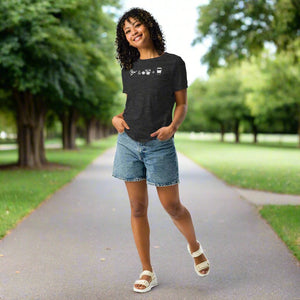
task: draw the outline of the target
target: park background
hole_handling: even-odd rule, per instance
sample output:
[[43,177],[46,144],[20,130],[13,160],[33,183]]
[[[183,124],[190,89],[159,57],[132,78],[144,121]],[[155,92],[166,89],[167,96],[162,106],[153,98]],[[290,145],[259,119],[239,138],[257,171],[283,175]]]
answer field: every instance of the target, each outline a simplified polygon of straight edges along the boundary
[[[50,195],[73,178],[104,150],[114,145],[116,140],[111,123],[112,116],[123,111],[125,99],[121,92],[120,67],[115,59],[115,27],[119,16],[127,9],[133,6],[140,6],[150,10],[158,21],[163,20],[163,30],[166,35],[167,51],[180,55],[186,61],[189,79],[188,99],[189,109],[186,119],[175,138],[179,150],[228,183],[236,186],[285,194],[300,195],[300,65],[300,3],[295,0],[236,0],[184,1],[186,8],[182,7],[182,3],[164,1],[147,3],[142,1],[94,0],[5,0],[0,2],[0,144],[0,236],[2,237]],[[300,255],[300,206],[281,205],[259,208],[261,213],[270,223],[299,259]],[[187,9],[191,7],[196,19],[187,17],[192,13]]]

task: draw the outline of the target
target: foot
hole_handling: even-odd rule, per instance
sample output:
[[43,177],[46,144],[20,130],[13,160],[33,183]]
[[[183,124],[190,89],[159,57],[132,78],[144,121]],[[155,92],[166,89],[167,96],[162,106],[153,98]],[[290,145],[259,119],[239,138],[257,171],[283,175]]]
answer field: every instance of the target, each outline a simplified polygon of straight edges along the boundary
[[[197,266],[204,262],[205,262],[209,263],[207,258],[203,252],[202,254],[197,256],[193,256],[194,262],[195,262],[195,266]],[[188,249],[191,255],[192,254],[200,250],[201,247],[199,242],[197,240],[197,246],[192,248],[193,247],[189,246]],[[198,272],[203,276],[207,275],[209,271],[209,264],[206,268],[202,269],[201,268]]]
[[[147,275],[143,275],[138,279],[141,280],[145,280],[150,284],[152,280],[152,277]],[[146,288],[146,286],[141,284],[134,284],[134,286],[137,290],[138,289],[142,290]]]
[[136,281],[134,285],[133,290],[136,292],[142,293],[150,291],[152,288],[158,285],[157,280],[155,273],[147,270],[144,270],[140,275],[140,276],[139,280]]

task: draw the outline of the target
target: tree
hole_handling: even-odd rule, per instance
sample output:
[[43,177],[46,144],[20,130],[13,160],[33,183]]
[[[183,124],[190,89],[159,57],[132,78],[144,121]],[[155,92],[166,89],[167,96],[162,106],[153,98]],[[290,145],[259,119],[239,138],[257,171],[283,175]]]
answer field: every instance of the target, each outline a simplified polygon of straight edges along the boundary
[[206,81],[198,79],[196,79],[190,86],[188,89],[188,111],[185,119],[183,123],[180,127],[180,131],[203,131],[207,129],[207,124],[205,124],[205,120],[202,114],[201,108],[201,104],[205,96],[207,88],[206,85]]
[[240,122],[250,113],[248,108],[245,103],[245,95],[242,88],[242,83],[240,77],[240,69],[236,67],[232,67],[230,68],[220,68],[212,75],[210,77],[207,83],[207,91],[202,106],[203,114],[211,121],[219,124],[221,133],[221,139],[223,142],[226,128],[232,127],[235,134],[235,141],[239,143],[239,130]]
[[203,58],[203,62],[208,64],[210,72],[221,65],[230,64],[235,61],[239,61],[257,54],[264,48],[266,42],[270,42],[274,44],[279,52],[288,50],[293,51],[293,44],[294,40],[299,38],[300,34],[300,16],[299,1],[295,0],[230,0],[224,1],[214,0],[210,0],[209,4],[205,5],[199,6],[199,16],[197,29],[198,35],[194,42],[195,44],[208,37],[211,41],[211,46]]
[[[19,166],[39,167],[46,163],[43,132],[46,112],[49,106],[54,107],[61,111],[68,107],[72,112],[72,120],[77,112],[75,104],[79,102],[85,94],[84,89],[87,84],[91,50],[94,45],[97,58],[101,56],[101,45],[97,43],[101,37],[98,32],[94,22],[99,15],[104,15],[103,11],[99,11],[103,5],[108,5],[118,1],[66,0],[43,0],[37,1],[29,0],[0,1],[0,74],[6,74],[0,77],[0,88],[11,93],[11,98],[4,104],[16,111],[18,134]],[[88,39],[92,36],[98,35],[98,39]],[[102,54],[101,61],[106,59]],[[65,20],[63,16],[68,16]],[[86,22],[88,26],[83,26]]]
[[271,112],[276,114],[277,119],[283,119],[286,123],[290,123],[294,121],[298,123],[297,130],[298,132],[299,148],[300,146],[300,72],[299,65],[294,65],[294,56],[289,56],[282,53],[273,58],[269,57],[265,59],[264,64],[260,64],[260,70],[264,78],[258,89],[257,86],[255,93],[256,97],[255,101],[252,96],[249,100],[251,106],[254,111],[262,113],[266,113]]
[[71,90],[65,93],[65,98],[64,105],[54,105],[55,110],[59,116],[62,123],[63,133],[63,145],[64,149],[75,149],[76,126],[76,122],[80,116],[85,120],[87,142],[90,142],[91,132],[95,126],[97,119],[102,118],[102,123],[105,115],[109,115],[109,110],[105,103],[109,100],[112,105],[114,96],[119,87],[118,86],[115,74],[112,70],[117,67],[114,56],[114,44],[113,39],[115,26],[112,14],[104,14],[102,8],[103,4],[112,4],[117,5],[117,1],[103,1],[86,0],[82,1],[76,1],[76,5],[62,11],[58,16],[62,26],[67,26],[80,38],[82,45],[82,50],[86,58],[85,73],[84,83],[81,87],[80,94],[75,93]]

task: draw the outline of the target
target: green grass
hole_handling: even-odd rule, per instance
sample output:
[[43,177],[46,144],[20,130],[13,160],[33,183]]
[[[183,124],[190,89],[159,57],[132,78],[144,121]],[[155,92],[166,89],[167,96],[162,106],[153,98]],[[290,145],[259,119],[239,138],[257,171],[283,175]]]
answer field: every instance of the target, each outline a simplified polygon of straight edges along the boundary
[[[72,180],[76,174],[82,170],[106,149],[114,145],[116,141],[116,137],[111,137],[94,143],[90,146],[82,146],[77,150],[70,151],[58,150],[46,150],[47,159],[51,162],[62,164],[67,168],[59,168],[48,170],[0,170],[0,239],[12,228],[17,224],[17,222],[34,210],[39,204],[61,187]],[[16,150],[10,150],[8,151],[0,151],[0,164],[14,163],[17,159],[17,154]]]
[[271,145],[261,144],[256,145],[248,143],[237,144],[228,142],[222,143],[217,141],[201,140],[192,140],[186,135],[176,135],[176,146],[178,150],[229,184],[244,188],[269,191],[273,192],[300,195],[300,149],[285,145],[277,146],[273,142]]
[[[283,137],[276,141],[271,138],[267,138],[257,145],[252,144],[246,139],[242,144],[235,144],[230,142],[220,143],[216,139],[190,140],[189,135],[181,134],[176,134],[176,145],[177,149],[222,179],[230,184],[242,187],[291,194],[300,194],[300,150],[296,148],[297,143]],[[8,230],[14,227],[16,223],[33,210],[50,195],[68,182],[102,152],[115,144],[115,137],[110,137],[88,146],[81,146],[78,151],[47,150],[47,157],[49,161],[70,166],[70,168],[51,170],[0,170],[0,238],[4,236]],[[290,248],[298,259],[300,259],[300,206],[290,206],[264,206],[260,213],[267,220],[282,239]],[[0,151],[0,164],[14,163],[17,159],[16,149],[8,151]],[[51,141],[46,144],[57,143]]]
[[279,236],[286,244],[294,254],[299,261],[300,259],[300,206],[292,206],[288,205],[284,206],[266,205],[260,211],[261,214],[268,222],[273,228]]
[[[300,149],[298,149],[296,141],[292,141],[283,137],[276,141],[270,137],[266,138],[263,142],[257,145],[248,142],[244,142],[240,144],[229,142],[221,143],[214,138],[206,137],[201,139],[190,139],[190,135],[184,134],[176,134],[176,146],[178,150],[229,184],[245,188],[269,191],[273,192],[300,195]],[[267,205],[260,210],[262,217],[266,219],[278,235],[286,244],[294,254],[300,261],[300,206],[293,206],[285,205],[281,206]]]

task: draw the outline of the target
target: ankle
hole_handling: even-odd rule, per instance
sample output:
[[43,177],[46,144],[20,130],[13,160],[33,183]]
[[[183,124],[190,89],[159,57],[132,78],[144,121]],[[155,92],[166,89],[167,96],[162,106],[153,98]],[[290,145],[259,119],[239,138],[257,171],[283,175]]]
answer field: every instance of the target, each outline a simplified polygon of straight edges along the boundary
[[200,247],[200,243],[197,241],[191,244],[189,244],[189,246],[191,253],[198,251]]
[[148,271],[153,272],[153,269],[151,265],[143,265],[142,267],[143,271],[147,270]]

